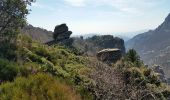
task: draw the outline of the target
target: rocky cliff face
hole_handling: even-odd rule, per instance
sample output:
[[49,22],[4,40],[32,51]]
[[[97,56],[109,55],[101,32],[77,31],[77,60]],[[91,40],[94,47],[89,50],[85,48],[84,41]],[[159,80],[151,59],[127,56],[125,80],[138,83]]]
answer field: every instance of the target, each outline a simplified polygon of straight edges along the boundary
[[123,55],[125,52],[124,40],[117,37],[113,37],[112,35],[103,35],[101,36],[94,36],[90,38],[84,39],[79,38],[75,38],[74,41],[73,46],[77,48],[85,54],[91,56],[95,56],[97,53],[98,52],[104,49],[109,49],[116,48],[120,49],[120,50],[122,53]]
[[170,73],[169,75],[170,69],[170,63],[169,59],[170,55],[170,48],[169,50],[170,44],[170,13],[166,18],[164,22],[157,28],[155,30],[151,30],[147,32],[140,34],[136,36],[127,42],[126,45],[127,49],[132,48],[134,48],[140,55],[142,59],[143,59],[146,64],[150,65],[157,64],[163,66],[163,69],[165,72],[166,77],[170,77]]

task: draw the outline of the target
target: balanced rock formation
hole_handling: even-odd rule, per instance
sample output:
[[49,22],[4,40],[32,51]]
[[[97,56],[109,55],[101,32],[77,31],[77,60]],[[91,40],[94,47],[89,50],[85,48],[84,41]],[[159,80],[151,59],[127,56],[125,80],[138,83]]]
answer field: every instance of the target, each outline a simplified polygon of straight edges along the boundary
[[73,32],[69,31],[68,26],[65,24],[60,24],[62,25],[57,25],[54,30],[53,36],[54,40],[46,43],[48,45],[58,44],[67,46],[71,46],[73,42],[73,39],[70,38],[70,36],[72,33]]
[[122,55],[122,51],[119,49],[115,48],[113,49],[106,49],[102,50],[97,53],[97,59],[108,64],[114,63],[121,59]]
[[68,30],[68,26],[65,24],[60,24],[62,25],[58,25],[55,27],[54,34],[53,36],[56,41],[61,41],[67,39],[69,39],[71,34],[72,34],[72,32]]

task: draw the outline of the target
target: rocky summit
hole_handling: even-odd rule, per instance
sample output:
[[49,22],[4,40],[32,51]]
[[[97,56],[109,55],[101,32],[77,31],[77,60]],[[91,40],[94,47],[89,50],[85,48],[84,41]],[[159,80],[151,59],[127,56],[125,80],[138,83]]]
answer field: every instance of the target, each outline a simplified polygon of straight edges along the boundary
[[68,26],[65,24],[60,24],[62,25],[58,25],[55,27],[54,34],[53,36],[56,41],[61,41],[67,39],[69,39],[71,34],[72,34],[72,32],[68,30]]
[[72,33],[73,32],[69,31],[69,29],[67,25],[65,24],[60,24],[62,25],[57,25],[54,30],[53,35],[53,39],[55,39],[51,41],[46,43],[48,45],[52,45],[57,43],[58,44],[69,46],[72,45],[73,41],[74,40],[70,38],[70,36]]
[[112,36],[113,35],[102,35],[98,36],[97,35],[90,37],[86,39],[80,38],[74,38],[73,46],[77,48],[82,52],[87,55],[92,56],[96,56],[96,54],[100,51],[104,49],[109,49],[116,48],[120,49],[123,54],[125,53],[125,51],[124,40],[120,38]]
[[98,60],[99,60],[108,64],[114,63],[118,61],[118,59],[119,61],[122,56],[122,53],[120,49],[115,48],[113,49],[105,49],[98,52],[97,55]]

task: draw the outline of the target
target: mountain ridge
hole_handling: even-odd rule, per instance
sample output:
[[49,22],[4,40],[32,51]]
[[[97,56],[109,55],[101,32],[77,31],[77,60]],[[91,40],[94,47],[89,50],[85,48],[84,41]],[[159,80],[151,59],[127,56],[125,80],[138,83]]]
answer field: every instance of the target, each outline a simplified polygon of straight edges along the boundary
[[35,27],[31,25],[29,25],[25,26],[22,30],[22,33],[28,36],[32,37],[32,39],[36,40],[42,43],[45,43],[52,40],[53,38],[53,32],[52,31],[48,31],[48,30],[37,27]]
[[151,30],[147,32],[145,32],[135,36],[127,42],[126,43],[126,48],[128,49],[133,48],[139,53],[141,57],[144,61],[146,64],[151,65],[156,64],[160,65],[164,67],[164,70],[168,78],[170,77],[169,73],[168,75],[170,68],[168,67],[170,64],[170,63],[168,63],[170,55],[170,50],[166,49],[167,48],[170,46],[170,14],[168,14],[168,15],[165,19],[163,23],[158,26],[155,30]]

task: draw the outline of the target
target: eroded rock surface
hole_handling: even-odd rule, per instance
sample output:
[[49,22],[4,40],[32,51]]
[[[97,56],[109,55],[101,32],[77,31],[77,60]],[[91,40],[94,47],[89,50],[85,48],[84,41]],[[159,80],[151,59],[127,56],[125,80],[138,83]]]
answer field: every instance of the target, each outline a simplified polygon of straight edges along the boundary
[[122,55],[122,51],[119,49],[116,48],[112,49],[105,49],[98,52],[97,55],[98,60],[99,60],[108,64],[114,63],[121,59]]

